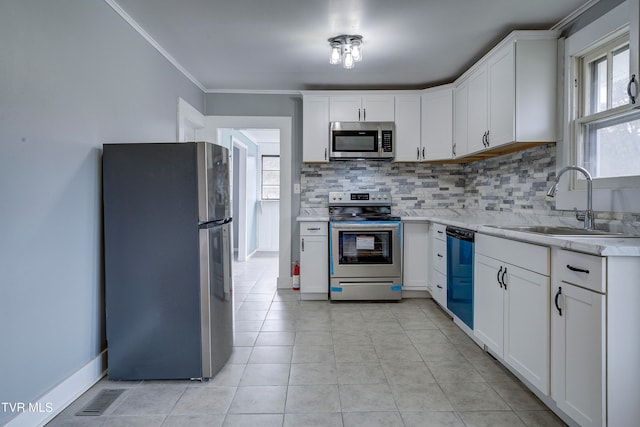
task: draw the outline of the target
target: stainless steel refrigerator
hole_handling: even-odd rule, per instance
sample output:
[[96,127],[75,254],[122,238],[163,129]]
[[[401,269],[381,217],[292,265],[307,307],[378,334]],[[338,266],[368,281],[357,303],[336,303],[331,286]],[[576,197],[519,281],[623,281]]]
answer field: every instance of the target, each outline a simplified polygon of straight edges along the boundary
[[103,149],[103,183],[106,330],[108,353],[108,378],[115,380],[174,379],[199,379],[212,377],[224,366],[232,350],[233,336],[232,284],[230,226],[229,154],[226,148],[203,142],[188,143],[160,143],[104,144]]

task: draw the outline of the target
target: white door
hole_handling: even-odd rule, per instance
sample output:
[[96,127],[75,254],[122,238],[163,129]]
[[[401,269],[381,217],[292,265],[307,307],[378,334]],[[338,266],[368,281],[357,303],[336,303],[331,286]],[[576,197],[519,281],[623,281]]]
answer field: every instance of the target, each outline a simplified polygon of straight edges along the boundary
[[425,223],[405,223],[403,226],[403,290],[415,290],[422,291],[427,290],[427,280],[429,272],[428,257],[429,256],[428,249],[429,236],[428,234],[429,224]]
[[308,163],[328,163],[329,159],[329,96],[305,96],[303,100],[303,162]]
[[560,408],[582,427],[602,427],[604,423],[603,416],[606,412],[606,395],[604,391],[606,368],[604,370],[606,342],[603,330],[605,324],[605,295],[583,289],[560,281],[553,285],[550,302],[552,306],[551,329],[552,340],[551,365],[551,396]]
[[420,122],[421,118],[421,102],[420,95],[401,95],[395,97],[395,109],[398,114],[395,122],[396,128],[396,132],[394,137],[395,151],[395,161],[400,162],[413,162],[421,160],[421,126]]
[[504,266],[498,261],[476,252],[474,256],[474,335],[489,348],[501,357],[504,353],[503,343],[504,327],[504,318],[503,301],[505,292],[498,279],[502,274]]
[[467,137],[468,153],[472,153],[484,150],[487,147],[482,143],[485,139],[488,128],[488,111],[487,90],[488,88],[486,63],[477,70],[467,79],[468,95]]
[[546,395],[549,395],[549,374],[550,370],[549,359],[549,306],[550,278],[509,264],[504,264],[507,271],[504,280],[507,287],[505,302],[504,360],[521,374],[536,387]]
[[350,122],[359,121],[363,121],[363,114],[361,102],[361,96],[357,95],[352,96],[344,95],[338,96],[331,96],[329,100],[329,121],[345,121]]
[[426,93],[422,95],[422,140],[423,158],[427,160],[446,160],[452,158],[453,128],[453,97],[451,89],[445,89]]
[[492,148],[514,141],[515,137],[515,79],[514,44],[509,44],[490,58],[487,63],[489,86],[488,90],[489,102],[489,130],[488,139],[489,147]]
[[366,95],[362,97],[362,104],[363,112],[361,121],[376,122],[393,122],[395,118],[395,104],[393,95]]

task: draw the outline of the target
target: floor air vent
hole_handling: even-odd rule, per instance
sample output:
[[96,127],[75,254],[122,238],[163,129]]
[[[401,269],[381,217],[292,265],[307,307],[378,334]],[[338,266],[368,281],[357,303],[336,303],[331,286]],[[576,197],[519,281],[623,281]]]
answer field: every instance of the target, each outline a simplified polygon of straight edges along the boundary
[[99,392],[83,409],[76,413],[77,416],[101,416],[108,408],[126,389],[104,389]]

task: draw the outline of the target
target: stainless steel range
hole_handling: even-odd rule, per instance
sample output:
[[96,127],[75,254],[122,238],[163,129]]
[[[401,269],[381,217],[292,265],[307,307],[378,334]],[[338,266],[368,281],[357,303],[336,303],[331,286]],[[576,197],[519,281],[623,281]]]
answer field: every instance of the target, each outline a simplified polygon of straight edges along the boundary
[[401,273],[401,247],[400,243],[401,229],[400,217],[391,216],[391,195],[387,192],[329,192],[330,230],[330,299],[335,300],[400,300],[402,294]]

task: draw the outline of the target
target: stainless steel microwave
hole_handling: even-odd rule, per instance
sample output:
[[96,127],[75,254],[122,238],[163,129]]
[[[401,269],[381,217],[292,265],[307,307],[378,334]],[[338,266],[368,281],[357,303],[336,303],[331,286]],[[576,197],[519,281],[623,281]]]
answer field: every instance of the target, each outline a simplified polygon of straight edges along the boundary
[[395,124],[392,122],[331,122],[330,127],[330,157],[337,160],[356,159],[390,159],[394,158],[394,143]]

